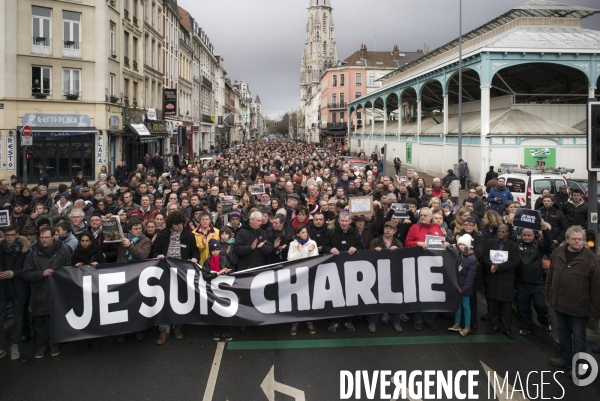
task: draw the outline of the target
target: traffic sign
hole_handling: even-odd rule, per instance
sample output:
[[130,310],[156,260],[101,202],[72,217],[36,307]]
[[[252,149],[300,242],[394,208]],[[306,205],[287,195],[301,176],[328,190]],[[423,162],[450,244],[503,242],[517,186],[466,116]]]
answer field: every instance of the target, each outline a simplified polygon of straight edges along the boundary
[[32,133],[32,130],[30,126],[28,125],[27,125],[22,128],[22,134],[26,137],[30,137]]
[[28,136],[22,136],[21,139],[21,145],[24,146],[32,146],[33,138],[34,137]]

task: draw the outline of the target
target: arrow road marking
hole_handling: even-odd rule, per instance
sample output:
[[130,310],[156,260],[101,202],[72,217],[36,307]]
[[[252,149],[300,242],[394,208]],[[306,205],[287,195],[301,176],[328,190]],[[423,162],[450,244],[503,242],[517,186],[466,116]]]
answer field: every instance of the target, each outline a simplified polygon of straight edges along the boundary
[[305,396],[304,391],[297,389],[281,383],[275,381],[274,374],[274,364],[261,384],[261,387],[266,396],[269,401],[275,401],[275,391],[292,397],[297,401],[305,401]]
[[223,353],[225,345],[225,342],[218,341],[217,348],[215,354],[204,395],[202,401],[212,401],[217,379]]
[[521,391],[517,390],[518,391],[513,392],[513,388],[509,383],[505,383],[504,378],[500,375],[495,375],[496,372],[494,371],[481,361],[480,362],[489,381],[493,388],[494,393],[499,401],[505,401],[511,400],[520,401],[529,401],[528,398],[524,397]]

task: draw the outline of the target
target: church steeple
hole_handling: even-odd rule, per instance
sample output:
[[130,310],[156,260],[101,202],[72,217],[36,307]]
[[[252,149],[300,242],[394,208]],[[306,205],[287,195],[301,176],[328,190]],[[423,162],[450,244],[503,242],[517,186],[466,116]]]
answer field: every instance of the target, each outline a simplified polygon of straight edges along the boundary
[[334,31],[334,25],[332,17],[332,13],[331,0],[309,0],[309,14],[306,29],[307,34],[304,52],[302,56],[301,69],[301,98],[303,101],[311,97],[315,92],[319,83],[322,74],[326,69],[335,65],[338,61]]

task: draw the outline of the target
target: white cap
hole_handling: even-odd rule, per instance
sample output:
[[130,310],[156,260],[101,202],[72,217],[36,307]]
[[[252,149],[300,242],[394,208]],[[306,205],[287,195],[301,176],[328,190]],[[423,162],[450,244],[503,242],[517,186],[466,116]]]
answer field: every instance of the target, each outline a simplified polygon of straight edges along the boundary
[[457,243],[458,245],[462,244],[468,246],[466,247],[471,248],[472,240],[472,239],[471,235],[467,234],[463,234],[458,240]]

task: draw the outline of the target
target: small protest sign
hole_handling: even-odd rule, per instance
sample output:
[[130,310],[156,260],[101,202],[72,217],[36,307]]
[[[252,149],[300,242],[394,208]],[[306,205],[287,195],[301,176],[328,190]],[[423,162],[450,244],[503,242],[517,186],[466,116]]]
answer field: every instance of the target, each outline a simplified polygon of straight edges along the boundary
[[119,243],[124,237],[119,216],[112,216],[108,218],[103,218],[102,223],[102,231],[104,239],[104,243]]
[[541,214],[539,210],[530,210],[522,208],[516,209],[512,225],[515,227],[527,228],[530,229],[540,231],[542,230],[541,220]]
[[233,196],[221,196],[220,201],[223,215],[231,212],[235,203],[235,197]]
[[365,196],[363,197],[352,197],[348,199],[349,204],[348,204],[351,215],[364,215],[373,214],[373,196]]
[[394,210],[393,218],[394,217],[395,218],[408,219],[409,217],[408,213],[410,209],[410,205],[408,204],[395,203],[391,205],[392,210]]
[[9,226],[10,224],[10,214],[9,210],[0,210],[0,227]]
[[444,245],[445,239],[444,237],[427,235],[426,238],[427,250],[444,250]]
[[265,191],[264,184],[255,184],[250,187],[252,196],[253,195],[257,195],[265,193]]
[[504,263],[508,261],[508,251],[492,250],[490,250],[490,259],[492,263],[499,264]]

